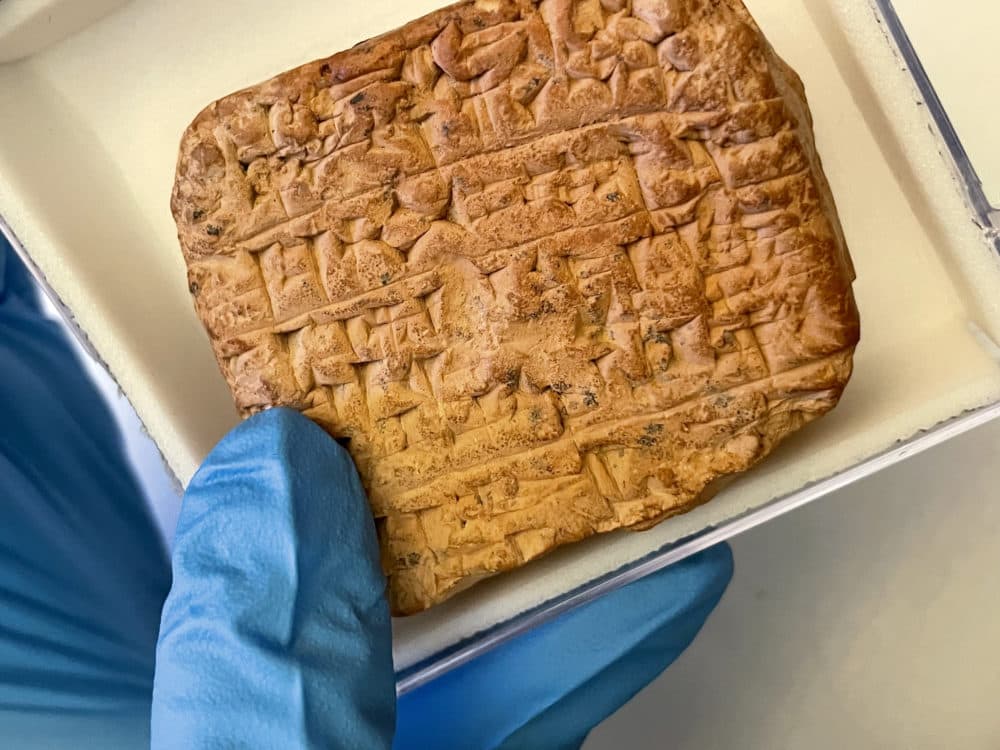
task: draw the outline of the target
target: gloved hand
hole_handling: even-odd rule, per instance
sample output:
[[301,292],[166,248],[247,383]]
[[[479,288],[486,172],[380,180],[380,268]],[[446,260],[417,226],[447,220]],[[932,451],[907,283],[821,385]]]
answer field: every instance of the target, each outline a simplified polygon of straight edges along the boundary
[[59,323],[44,317],[32,280],[0,234],[0,748],[138,747],[148,738],[148,716],[159,611],[170,584],[167,555],[127,461],[117,427],[101,396],[87,377]]
[[686,649],[720,599],[732,575],[733,563],[730,547],[722,543],[606,595],[493,650],[400,699],[397,708],[397,733],[394,748],[543,748],[547,750],[578,749],[591,729],[618,709],[655,678]]
[[[153,747],[565,748],[578,746],[589,730],[661,671],[688,645],[720,596],[732,572],[728,547],[716,547],[574,611],[399,699],[393,740],[394,689],[387,617],[372,524],[352,466],[338,445],[299,414],[274,409],[239,426],[212,452],[187,491],[175,541],[174,584],[164,610],[156,664],[153,716]],[[7,502],[0,530],[0,730],[2,747],[52,747],[59,731],[67,747],[139,747],[145,742],[156,619],[168,579],[162,548],[126,462],[113,423],[56,325],[43,320],[24,270],[0,249],[0,448],[0,487]]]
[[[165,606],[158,650],[152,721],[154,748],[259,747],[388,748],[392,740],[395,697],[388,614],[373,525],[353,465],[343,449],[299,413],[277,408],[253,417],[230,433],[209,456],[187,490],[176,537],[172,589]],[[724,590],[732,571],[729,549],[722,545],[613,593],[496,650],[400,700],[395,748],[578,748],[590,729],[656,676],[688,645]]]

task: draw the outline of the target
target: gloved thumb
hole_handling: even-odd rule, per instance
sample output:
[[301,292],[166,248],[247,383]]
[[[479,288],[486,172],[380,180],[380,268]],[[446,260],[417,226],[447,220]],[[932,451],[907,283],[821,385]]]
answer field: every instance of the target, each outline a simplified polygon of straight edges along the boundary
[[260,747],[389,748],[394,730],[395,688],[388,613],[373,521],[355,470],[347,453],[312,422],[292,410],[274,409],[250,418],[221,441],[192,480],[185,496],[175,538],[172,588],[164,607],[157,653],[152,716],[152,748]]

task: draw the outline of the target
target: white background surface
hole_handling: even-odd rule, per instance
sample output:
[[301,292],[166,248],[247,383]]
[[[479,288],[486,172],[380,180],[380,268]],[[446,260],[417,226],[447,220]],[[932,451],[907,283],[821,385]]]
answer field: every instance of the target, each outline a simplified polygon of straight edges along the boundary
[[593,733],[584,750],[865,750],[875,748],[974,750],[1000,747],[1000,588],[997,584],[1000,554],[1000,422],[994,422],[735,539],[736,573],[724,599],[690,649],[654,683]]

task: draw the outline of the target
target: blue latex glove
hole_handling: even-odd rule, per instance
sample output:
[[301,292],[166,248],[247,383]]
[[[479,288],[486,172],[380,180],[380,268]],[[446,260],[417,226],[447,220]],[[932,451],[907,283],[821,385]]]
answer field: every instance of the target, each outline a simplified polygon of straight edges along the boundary
[[594,726],[613,713],[669,666],[691,642],[720,599],[732,575],[733,563],[730,547],[722,543],[602,597],[497,648],[399,700],[395,748],[543,748],[547,750],[577,749]]
[[59,324],[42,315],[36,290],[22,265],[0,235],[0,747],[134,747],[148,736],[148,715],[159,610],[170,583],[166,553],[126,459],[116,425],[105,404],[88,378]]
[[153,747],[189,750],[212,747],[317,748],[388,748],[393,734],[395,700],[390,626],[373,522],[350,457],[317,426],[295,411],[276,409],[258,415],[238,426],[215,448],[191,482],[185,497],[175,539],[174,583],[164,608],[158,649],[152,721]]
[[[231,432],[210,455],[188,488],[178,528],[174,556],[174,586],[165,606],[158,653],[152,727],[154,748],[251,747],[389,748],[393,733],[394,695],[389,623],[373,525],[353,467],[345,451],[299,413],[277,409],[258,415]],[[686,647],[720,597],[731,574],[730,552],[724,545],[662,571],[576,611],[494,651],[400,700],[396,748],[576,748],[591,729],[664,669]]]
[[[372,526],[352,465],[335,442],[297,413],[274,410],[243,423],[220,443],[198,473],[185,498],[175,543],[174,584],[164,610],[154,689],[153,746],[186,748],[273,747],[565,748],[578,746],[589,730],[667,666],[689,643],[724,590],[732,571],[729,549],[719,546],[605,597],[499,648],[398,701],[398,730],[392,743],[394,700],[388,621]],[[0,377],[0,408],[15,419],[0,422],[0,488],[15,499],[0,528],[0,707],[0,746],[36,746],[3,742],[9,738],[65,736],[67,747],[139,747],[147,738],[135,715],[147,717],[156,616],[168,577],[156,534],[124,459],[114,426],[55,325],[42,320],[23,270],[9,256],[0,263],[0,362],[13,362],[14,377]]]

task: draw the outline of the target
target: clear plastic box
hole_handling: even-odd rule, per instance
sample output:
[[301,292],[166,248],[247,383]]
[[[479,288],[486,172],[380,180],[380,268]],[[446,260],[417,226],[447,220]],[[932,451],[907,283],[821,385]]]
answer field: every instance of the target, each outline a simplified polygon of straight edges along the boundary
[[[1000,176],[993,173],[994,165],[983,163],[980,168],[976,157],[983,158],[983,153],[969,154],[923,61],[918,46],[928,53],[930,45],[945,37],[914,39],[907,27],[906,18],[915,19],[928,10],[921,0],[891,0],[874,0],[879,16],[877,22],[885,24],[890,42],[898,52],[901,62],[911,74],[921,98],[916,100],[928,109],[947,156],[954,166],[967,202],[989,242],[1000,252],[1000,211],[996,186],[989,196],[983,182],[988,171],[992,180],[1000,180]],[[967,18],[981,20],[970,22],[970,26],[983,25],[983,35],[969,40],[977,52],[985,51],[987,35],[1000,24],[1000,13],[983,7],[974,0],[958,0],[958,6],[964,5],[969,14]],[[949,4],[946,17],[926,18],[925,24],[961,17],[964,8]],[[991,97],[995,100],[995,77],[992,92],[988,82],[979,90],[969,93],[978,97]],[[976,67],[974,61],[960,57],[953,62],[958,67],[970,62],[969,68]],[[943,74],[947,60],[935,60],[938,73]],[[934,12],[941,13],[940,8],[934,8]],[[966,55],[974,50],[965,50]]]
[[[1000,259],[994,210],[906,31],[890,0],[747,0],[748,6],[777,50],[803,77],[814,116],[818,142],[858,271],[857,294],[863,322],[855,375],[839,408],[780,447],[768,461],[735,482],[710,503],[641,534],[617,533],[573,545],[512,573],[485,582],[424,614],[394,622],[398,689],[405,692],[568,609],[857,480],[1000,415]],[[0,4],[0,224],[91,351],[120,384],[182,485],[237,416],[191,305],[168,203],[179,134],[205,102],[282,70],[340,49],[432,10],[440,0],[301,0],[277,14],[268,0],[229,2],[118,0],[82,5],[60,0]]]

